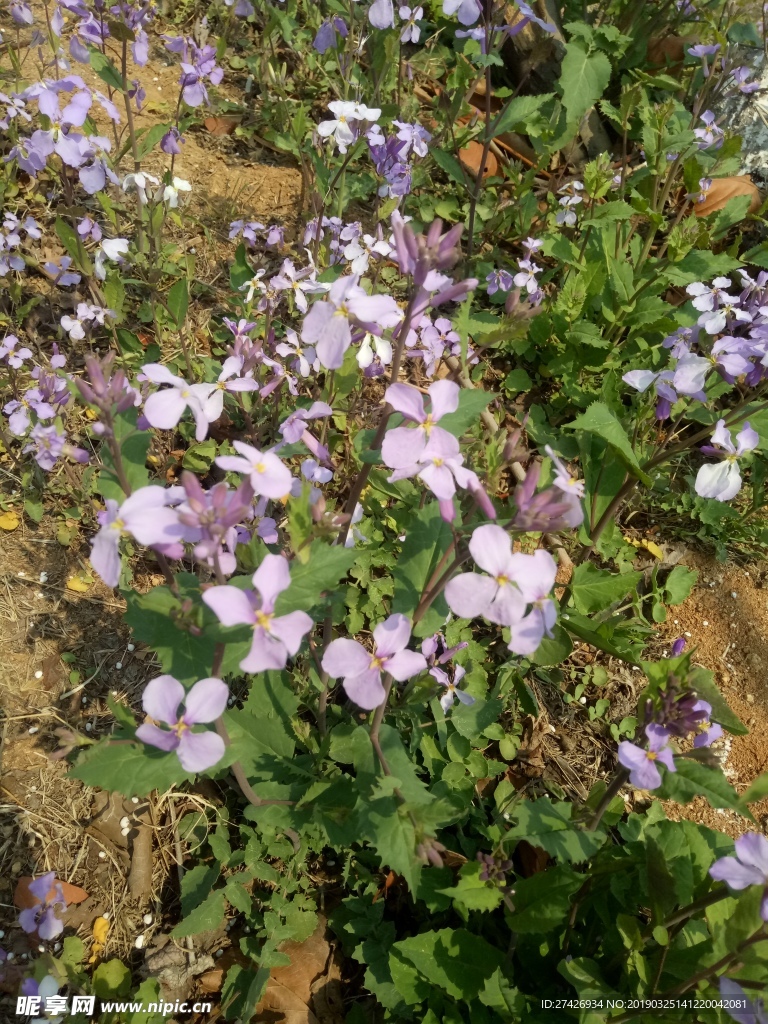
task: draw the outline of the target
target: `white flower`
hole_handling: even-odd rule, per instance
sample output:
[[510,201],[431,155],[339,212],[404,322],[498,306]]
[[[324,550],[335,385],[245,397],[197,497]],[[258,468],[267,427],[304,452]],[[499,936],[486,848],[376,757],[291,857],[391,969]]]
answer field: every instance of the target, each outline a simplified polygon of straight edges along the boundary
[[123,191],[127,192],[134,188],[136,189],[140,197],[142,203],[147,203],[147,188],[150,183],[155,185],[159,185],[159,179],[145,172],[137,172],[126,175],[122,185]]
[[390,365],[392,358],[392,347],[391,343],[383,338],[378,337],[366,332],[357,355],[357,361],[359,366],[364,369],[371,365],[374,359],[374,350],[383,365]]
[[188,181],[174,177],[171,184],[165,186],[162,196],[163,200],[168,203],[170,208],[176,208],[178,205],[178,193],[181,191],[186,192],[190,192],[192,187]]
[[379,239],[365,233],[361,238],[355,239],[346,246],[343,251],[345,258],[351,261],[351,269],[354,274],[363,275],[368,269],[371,256],[375,254],[386,257],[392,253],[392,247],[384,239]]
[[106,276],[106,261],[107,259],[113,262],[120,262],[122,255],[128,252],[129,247],[129,243],[127,239],[119,238],[114,239],[104,239],[96,253],[95,260],[95,275],[100,280],[105,280]]
[[252,303],[255,292],[259,290],[263,295],[266,291],[266,285],[260,280],[265,274],[265,269],[261,269],[256,272],[253,278],[243,284],[240,288],[241,291],[246,291],[246,303]]

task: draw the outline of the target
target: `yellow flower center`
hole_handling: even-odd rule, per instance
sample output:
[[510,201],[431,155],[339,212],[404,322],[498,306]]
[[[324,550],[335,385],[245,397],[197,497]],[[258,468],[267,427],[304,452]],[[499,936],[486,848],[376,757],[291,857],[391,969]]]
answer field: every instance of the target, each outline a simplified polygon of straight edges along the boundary
[[272,614],[261,611],[257,611],[255,614],[257,626],[269,631],[270,627],[270,623],[273,617]]
[[387,659],[375,656],[372,656],[369,667],[369,670],[374,670],[381,669],[385,664],[386,660]]

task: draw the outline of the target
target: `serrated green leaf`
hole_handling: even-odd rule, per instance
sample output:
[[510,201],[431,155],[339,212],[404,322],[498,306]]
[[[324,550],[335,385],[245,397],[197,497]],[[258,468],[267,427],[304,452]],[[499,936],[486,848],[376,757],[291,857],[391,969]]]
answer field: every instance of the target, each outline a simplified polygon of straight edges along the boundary
[[225,919],[226,909],[226,900],[223,890],[216,890],[207,894],[203,902],[194,907],[170,933],[173,938],[182,938],[195,935],[204,931],[214,930],[221,926]]
[[581,863],[591,858],[605,843],[605,834],[600,831],[587,831],[572,824],[571,819],[573,805],[563,802],[554,802],[547,798],[541,798],[534,801],[524,801],[515,807],[514,814],[518,823],[505,833],[505,839],[524,840],[543,849],[558,860],[569,863]]
[[470,1000],[478,997],[486,982],[504,963],[503,953],[478,935],[465,930],[445,928],[439,931],[430,931],[396,942],[393,947],[425,977],[430,983],[446,992],[455,999]]
[[116,958],[99,964],[93,971],[92,979],[93,991],[100,999],[113,999],[127,994],[130,989],[131,981],[131,969]]
[[567,114],[569,124],[578,124],[583,116],[602,96],[611,78],[611,64],[609,58],[603,53],[599,51],[590,52],[588,44],[582,39],[573,39],[566,45],[566,52],[561,65],[559,83],[562,94],[562,102]]
[[589,408],[572,422],[565,425],[565,429],[580,430],[599,436],[609,444],[621,457],[632,473],[648,486],[652,485],[651,479],[640,467],[624,427],[606,404],[602,402],[593,402]]
[[[401,613],[412,619],[421,597],[440,559],[452,541],[452,533],[449,525],[441,516],[438,502],[432,501],[414,512],[402,525],[406,538],[394,569],[394,593],[391,611]],[[447,605],[442,616],[443,622],[447,613]]]
[[702,795],[712,807],[731,809],[751,818],[745,810],[739,797],[720,769],[712,768],[689,758],[679,757],[675,759],[676,772],[664,771],[662,785],[654,794],[663,799],[672,799],[685,804]]
[[295,559],[291,562],[291,580],[289,588],[278,596],[275,610],[277,615],[284,615],[296,610],[307,610],[320,603],[325,593],[335,590],[356,560],[357,554],[356,550],[332,545],[316,539],[305,552],[306,561]]
[[155,789],[163,792],[186,781],[192,781],[195,776],[184,771],[175,752],[165,753],[156,748],[127,742],[113,743],[109,741],[102,741],[96,745],[85,748],[70,771],[72,776],[93,787],[122,793],[125,797],[146,796]]
[[478,389],[462,389],[459,395],[459,406],[457,410],[444,416],[440,419],[440,427],[448,431],[459,439],[472,426],[477,424],[481,413],[497,395]]
[[576,872],[567,865],[558,865],[527,878],[519,879],[515,884],[515,892],[513,899],[516,909],[511,918],[511,926],[515,931],[523,933],[544,933],[564,923],[570,912],[571,898],[584,882],[584,876]]
[[533,96],[516,96],[506,104],[498,116],[491,124],[491,132],[493,138],[507,132],[521,129],[525,131],[528,121],[536,115],[544,104],[551,100],[554,94],[550,93],[546,93]]
[[91,66],[99,77],[109,86],[122,94],[123,84],[122,79],[117,69],[111,60],[94,47],[89,49],[89,59]]
[[616,574],[600,569],[591,562],[583,562],[575,568],[570,586],[573,600],[578,612],[586,615],[606,609],[635,590],[642,576],[642,572],[634,571],[624,574]]

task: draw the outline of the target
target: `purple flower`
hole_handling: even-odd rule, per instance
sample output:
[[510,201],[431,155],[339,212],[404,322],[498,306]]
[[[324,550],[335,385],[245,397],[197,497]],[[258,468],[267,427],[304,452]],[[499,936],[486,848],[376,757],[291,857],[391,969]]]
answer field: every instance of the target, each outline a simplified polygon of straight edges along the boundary
[[313,627],[313,619],[305,611],[295,611],[283,616],[275,616],[274,610],[277,597],[290,586],[290,572],[288,560],[281,555],[267,554],[252,578],[254,590],[244,590],[231,586],[215,586],[203,593],[203,600],[225,626],[246,624],[253,627],[253,637],[250,651],[240,663],[241,670],[251,673],[284,668],[288,659],[298,652],[303,638]]
[[333,414],[333,408],[324,402],[315,402],[307,409],[300,408],[293,411],[280,425],[278,429],[285,443],[294,444],[302,440],[307,432],[307,422],[314,419],[325,418]]
[[722,462],[700,466],[696,479],[694,489],[699,496],[728,502],[740,491],[742,482],[738,462],[739,458],[758,447],[759,443],[759,435],[750,426],[748,420],[736,437],[736,444],[733,443],[730,430],[725,427],[725,420],[719,419],[711,439],[713,446],[703,446],[701,450],[707,454],[720,456]]
[[283,263],[279,274],[272,278],[270,283],[273,288],[280,291],[285,290],[292,291],[295,304],[299,311],[306,313],[308,309],[308,301],[305,295],[321,293],[328,291],[328,285],[318,283],[315,279],[316,271],[313,265],[298,272],[290,259],[285,259]]
[[392,0],[374,0],[368,11],[368,19],[371,25],[380,29],[394,28],[394,10]]
[[48,261],[43,265],[43,269],[54,279],[54,283],[61,287],[65,287],[79,284],[81,277],[79,273],[68,271],[73,261],[69,256],[62,256],[56,261]]
[[744,989],[735,981],[722,975],[719,980],[719,987],[720,995],[726,1013],[739,1024],[768,1024],[768,1010],[763,999],[757,999],[754,1003],[747,997]]
[[302,341],[313,346],[322,365],[327,369],[338,369],[342,366],[344,354],[352,342],[352,324],[373,334],[380,335],[383,329],[395,326],[402,318],[403,314],[392,297],[384,295],[368,295],[358,284],[358,275],[340,277],[332,286],[326,300],[315,302],[304,320],[301,333]]
[[691,47],[687,50],[688,54],[694,57],[700,57],[712,56],[718,52],[720,48],[720,44],[716,43],[714,44],[698,44]]
[[[510,650],[519,655],[529,655],[535,652],[545,635],[549,636],[556,620],[556,608],[549,595],[554,583],[557,569],[552,556],[541,548],[532,555],[512,553],[510,535],[499,526],[488,524],[475,529],[468,548],[475,563],[489,575],[462,573],[450,580],[445,588],[445,596],[451,610],[460,617],[469,619],[483,617],[492,622],[511,628]],[[527,604],[533,605],[526,615]]]
[[141,488],[130,496],[120,505],[113,499],[106,499],[106,510],[99,514],[100,529],[93,540],[90,563],[107,586],[114,587],[119,584],[120,568],[119,542],[122,535],[130,535],[141,544],[149,546],[164,546],[180,542],[184,537],[184,529],[175,510],[166,506],[180,498],[179,489],[168,489],[154,485]]
[[30,882],[28,887],[30,892],[38,902],[35,906],[22,910],[19,915],[19,923],[24,931],[29,934],[36,932],[42,941],[49,941],[60,935],[64,928],[64,924],[56,915],[55,911],[57,907],[67,908],[60,881],[54,883],[55,873],[51,871]]
[[351,639],[339,638],[329,643],[322,660],[323,670],[333,678],[343,677],[343,686],[348,697],[360,707],[370,711],[383,703],[385,693],[381,680],[381,672],[389,673],[397,682],[403,682],[421,673],[428,666],[423,655],[406,649],[411,635],[411,625],[406,616],[396,612],[373,629],[374,649],[372,654],[359,643]]
[[194,542],[194,557],[228,576],[236,570],[235,548],[237,541],[236,527],[243,520],[250,517],[254,493],[249,481],[245,481],[234,491],[224,482],[217,483],[206,492],[195,475],[185,470],[180,480],[188,499],[177,507],[178,521],[188,528],[185,539]]
[[702,114],[700,119],[703,123],[705,127],[695,129],[694,134],[699,140],[698,149],[705,149],[711,147],[718,149],[722,147],[724,140],[724,132],[716,123],[716,116],[713,111],[707,110]]
[[346,24],[341,17],[337,16],[326,20],[320,26],[313,42],[313,47],[318,53],[323,54],[328,50],[336,46],[337,40],[337,35],[343,39],[347,37],[348,31]]
[[45,87],[37,96],[40,113],[49,118],[51,126],[48,130],[37,129],[28,142],[37,152],[46,157],[55,152],[61,159],[63,163],[71,167],[79,167],[84,160],[80,150],[81,135],[69,131],[73,127],[83,126],[92,102],[92,97],[89,91],[77,91],[63,110],[60,109],[58,93],[52,88]]
[[454,669],[454,675],[452,680],[441,668],[434,667],[429,670],[429,674],[445,689],[439,700],[444,713],[447,714],[456,699],[461,703],[468,706],[475,703],[475,698],[457,687],[465,674],[465,669],[458,664]]
[[711,723],[709,719],[712,711],[712,707],[708,702],[701,700],[697,700],[692,707],[692,711],[699,714],[703,713],[706,717],[699,720],[696,724],[695,729],[697,733],[693,744],[695,748],[702,748],[710,746],[711,744],[722,737],[723,733],[722,727],[716,723]]
[[420,391],[412,385],[397,383],[390,385],[385,393],[385,399],[395,411],[401,413],[406,420],[416,424],[415,429],[403,426],[388,430],[382,445],[382,458],[385,464],[393,469],[411,466],[420,460],[431,437],[446,434],[449,444],[456,439],[437,424],[443,416],[458,410],[460,387],[450,380],[439,380],[429,386],[430,412],[426,413],[424,399]]
[[181,64],[182,72],[180,83],[184,102],[191,107],[196,107],[209,102],[208,94],[205,85],[206,78],[212,85],[218,85],[223,77],[223,69],[216,65],[216,48],[210,45],[200,48],[193,42],[189,41],[187,45],[188,49],[185,57],[191,53],[193,64],[183,60]]
[[[187,693],[182,684],[172,676],[166,674],[155,678],[148,683],[143,694],[142,703],[145,713],[153,719],[171,727],[169,732],[154,724],[144,723],[136,731],[136,739],[165,751],[175,751],[184,770],[193,773],[207,770],[220,761],[225,751],[225,741],[215,732],[208,730],[197,732],[191,731],[194,725],[212,723],[221,716],[226,708],[229,693],[228,688],[221,679],[211,677],[198,680]],[[179,713],[182,702],[185,710]]]
[[555,475],[554,486],[569,495],[574,495],[580,500],[584,495],[584,482],[570,472],[564,462],[556,456],[550,445],[545,445],[545,451],[552,461],[555,468]]
[[66,434],[59,432],[59,428],[55,425],[45,426],[41,423],[37,423],[32,429],[30,436],[31,443],[22,450],[26,453],[34,452],[34,457],[40,467],[46,471],[50,471],[61,456],[66,456],[79,463],[87,463],[89,456],[85,450],[68,444]]
[[481,6],[478,0],[443,0],[443,14],[447,17],[457,14],[459,22],[465,26],[473,25],[478,19],[481,13]]
[[108,155],[111,148],[111,142],[107,137],[90,136],[81,140],[80,151],[84,162],[90,160],[88,166],[81,166],[78,172],[81,183],[85,191],[91,195],[104,189],[107,180],[119,186],[119,178],[108,163]]
[[761,908],[761,915],[764,921],[768,921],[768,840],[765,836],[755,833],[748,833],[735,840],[735,857],[724,857],[715,861],[708,871],[714,880],[723,881],[732,889],[741,890],[753,885],[763,886],[764,890]]
[[19,348],[20,342],[16,335],[10,334],[5,336],[0,347],[0,362],[7,361],[8,365],[16,369],[20,368],[24,362],[32,357],[33,353],[29,348],[25,347]]
[[401,154],[404,158],[412,153],[420,157],[425,157],[428,152],[428,144],[433,136],[417,122],[411,123],[393,120],[392,125],[398,129],[396,138],[405,143],[405,148]]
[[512,288],[514,282],[512,274],[507,271],[502,269],[492,271],[486,278],[488,295],[493,295],[499,291],[506,292]]
[[523,0],[515,0],[516,5],[521,13],[522,17],[513,24],[504,26],[504,31],[510,36],[515,36],[525,28],[529,23],[533,23],[547,33],[555,33],[557,30],[555,25],[544,20],[538,16],[530,5]]
[[160,143],[160,149],[165,153],[171,155],[179,155],[181,152],[181,145],[185,144],[186,140],[181,135],[178,128],[173,125],[163,137]]
[[243,442],[234,441],[233,445],[236,451],[241,453],[237,456],[221,456],[216,458],[215,463],[225,470],[247,474],[255,493],[273,499],[285,497],[290,491],[292,480],[290,469],[272,452],[263,452]]
[[401,43],[418,43],[420,36],[420,29],[416,22],[423,18],[423,8],[419,7],[412,9],[407,6],[401,6],[398,12],[401,19],[405,22],[400,35],[400,39]]
[[672,750],[669,745],[670,736],[666,729],[651,723],[645,730],[648,741],[648,750],[626,741],[619,743],[618,759],[622,766],[630,770],[630,783],[638,789],[652,790],[661,785],[662,779],[655,761],[660,761],[670,771],[676,771]]
[[750,69],[745,66],[741,66],[731,71],[731,81],[742,94],[747,95],[760,89],[760,82],[755,80],[749,81],[748,80],[751,73]]
[[671,658],[679,657],[683,652],[686,645],[686,641],[684,637],[678,637],[673,643],[671,649]]

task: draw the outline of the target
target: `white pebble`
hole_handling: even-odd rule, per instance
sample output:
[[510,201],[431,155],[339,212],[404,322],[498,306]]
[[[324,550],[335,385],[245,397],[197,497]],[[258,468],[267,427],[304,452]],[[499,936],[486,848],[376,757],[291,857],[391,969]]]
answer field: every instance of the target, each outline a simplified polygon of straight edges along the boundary
[[36,679],[40,679],[42,678],[44,674],[42,670],[37,670],[34,674],[34,678]]
[[709,624],[708,620],[703,620],[702,625],[706,627],[710,625]]
[[123,666],[122,662],[117,662],[115,666],[115,667],[117,670],[121,670]]
[[143,916],[143,923],[148,926],[152,924],[153,918],[151,914],[148,913]]
[[130,832],[130,828],[122,828],[121,830],[121,834],[124,838],[128,836]]
[[38,952],[43,953],[46,951],[46,947],[44,945],[40,944],[38,947]]
[[140,933],[135,940],[134,945],[135,949],[142,949],[145,943],[145,935]]
[[36,594],[36,598],[39,599],[44,599],[45,595],[41,592],[37,592]]
[[690,637],[692,636],[691,632],[687,631],[686,630],[684,634],[686,637]]
[[42,571],[39,575],[39,577],[38,582],[42,584],[46,583],[48,579],[48,573],[44,571]]
[[578,698],[579,702],[583,705],[586,705],[588,699],[584,696],[582,696]]
[[17,573],[17,576],[23,578],[25,577],[25,572],[21,571]]
[[105,860],[107,856],[106,852],[102,850],[101,849],[98,853],[98,858],[101,860]]
[[134,804],[138,804],[140,802],[139,801],[138,797],[135,797],[135,796],[131,798],[131,802]]
[[674,619],[673,621],[676,626],[679,622],[679,620],[678,619]]
[[56,942],[58,943],[55,943],[53,948],[55,952],[59,952],[62,948],[62,943],[60,942]]
[[219,958],[224,955],[224,951],[223,949],[219,949],[215,954],[215,958]]
[[737,592],[733,591],[731,593],[731,597],[735,600],[738,596]]
[[92,730],[92,724],[87,722],[85,728],[87,732],[93,731]]
[[13,960],[15,957],[15,952],[13,951],[9,951],[6,958],[8,962],[9,961]]
[[87,697],[85,696],[84,695],[81,699],[81,703],[82,705],[86,705],[87,703]]
[[101,916],[106,920],[109,921],[111,918],[111,912],[109,911],[104,911]]
[[128,828],[130,825],[130,818],[127,816],[125,816],[120,819],[120,828]]
[[135,649],[135,644],[131,643],[128,643],[126,648],[128,652],[133,652]]
[[39,731],[39,727],[37,726],[33,726],[28,729],[28,734],[32,735],[38,732]]
[[0,930],[0,939],[4,938],[5,934],[5,931],[1,929]]

